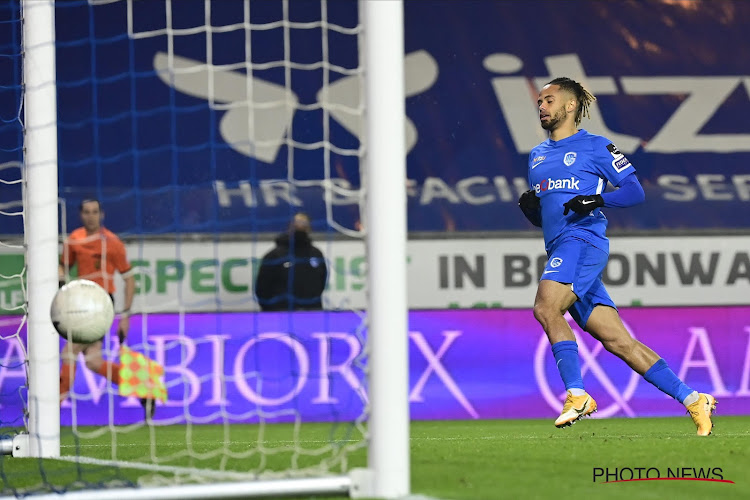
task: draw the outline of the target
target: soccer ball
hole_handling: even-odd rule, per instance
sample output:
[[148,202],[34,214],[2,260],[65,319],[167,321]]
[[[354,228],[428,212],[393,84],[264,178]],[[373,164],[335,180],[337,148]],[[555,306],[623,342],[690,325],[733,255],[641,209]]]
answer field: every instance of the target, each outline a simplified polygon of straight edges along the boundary
[[51,320],[58,333],[67,340],[77,343],[87,344],[100,340],[109,330],[114,320],[114,307],[110,296],[101,286],[91,280],[79,279],[70,282],[59,289],[54,298],[51,307]]

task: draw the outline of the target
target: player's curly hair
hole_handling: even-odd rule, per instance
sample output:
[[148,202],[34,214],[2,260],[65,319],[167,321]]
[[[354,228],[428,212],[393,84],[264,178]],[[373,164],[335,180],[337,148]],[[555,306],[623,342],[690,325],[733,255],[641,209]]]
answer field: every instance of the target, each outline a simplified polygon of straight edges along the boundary
[[579,83],[567,77],[560,77],[552,80],[546,85],[556,85],[560,87],[560,89],[570,92],[574,95],[578,104],[575,117],[575,124],[576,126],[580,125],[583,117],[591,118],[589,108],[591,103],[597,98]]

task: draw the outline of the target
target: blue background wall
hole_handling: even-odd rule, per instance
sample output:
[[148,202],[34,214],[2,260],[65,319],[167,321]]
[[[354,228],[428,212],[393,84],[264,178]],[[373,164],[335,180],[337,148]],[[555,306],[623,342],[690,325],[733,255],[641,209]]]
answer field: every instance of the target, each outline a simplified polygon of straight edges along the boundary
[[[636,168],[648,194],[646,204],[612,216],[613,229],[747,228],[747,208],[750,201],[750,97],[750,51],[745,30],[750,20],[749,2],[716,0],[711,2],[473,1],[431,0],[405,3],[405,53],[427,55],[415,72],[437,71],[435,82],[407,99],[406,111],[416,130],[416,141],[408,156],[410,231],[458,231],[531,229],[516,207],[517,194],[525,188],[527,141],[543,135],[535,121],[535,86],[563,73],[584,80],[598,96],[599,121],[584,121],[583,126],[595,132],[607,131]],[[293,207],[277,197],[275,206],[261,195],[263,180],[321,180],[324,176],[325,150],[283,147],[270,163],[238,152],[225,142],[219,126],[227,111],[166,85],[154,70],[154,55],[168,49],[168,36],[129,37],[125,3],[91,6],[86,2],[64,2],[57,6],[60,189],[69,204],[69,227],[78,223],[75,207],[82,196],[97,195],[106,201],[108,227],[123,233],[278,231],[294,209],[303,209],[313,214],[318,231],[327,229],[320,186],[292,188],[302,206]],[[310,110],[327,76],[322,69],[274,68],[253,70],[253,77],[289,88],[300,102],[285,138],[307,144],[322,140],[324,113],[319,109]],[[3,70],[0,109],[3,119],[1,159],[19,159],[18,94],[18,32],[2,29]],[[321,60],[322,49],[320,28],[289,30],[289,59],[301,65]],[[246,61],[244,30],[235,30],[213,35],[213,64],[230,64]],[[256,30],[251,39],[253,63],[284,60],[284,29]],[[346,68],[356,68],[357,37],[329,30],[331,63]],[[205,32],[174,37],[174,55],[206,62]],[[164,2],[137,3],[135,31],[164,28]],[[190,28],[204,24],[203,0],[182,0],[175,12],[173,28]],[[358,164],[354,158],[333,152],[330,157],[332,176],[359,187]],[[229,206],[222,206],[217,199],[216,179],[232,190],[249,181],[258,205],[247,207],[239,196],[231,196]],[[356,2],[331,1],[328,21],[352,29],[357,23]],[[214,27],[242,19],[242,2],[214,2],[211,17]],[[281,2],[252,2],[250,22],[258,25],[279,19]],[[329,118],[330,141],[339,148],[358,149],[359,141],[334,118]],[[320,21],[317,2],[291,2],[290,19],[296,22]],[[333,207],[333,219],[351,228],[359,217],[356,202],[349,200]],[[7,27],[18,14],[17,5],[0,9]],[[334,69],[326,74],[332,84],[349,76]],[[401,189],[404,182],[394,178],[394,189]]]

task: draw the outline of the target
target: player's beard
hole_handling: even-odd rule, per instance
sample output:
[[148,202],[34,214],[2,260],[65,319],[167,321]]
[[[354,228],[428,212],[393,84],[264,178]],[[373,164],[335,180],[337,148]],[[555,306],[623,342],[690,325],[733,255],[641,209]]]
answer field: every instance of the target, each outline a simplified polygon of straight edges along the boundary
[[557,112],[546,122],[541,123],[542,128],[549,131],[555,129],[563,122],[564,122],[568,114],[564,107]]

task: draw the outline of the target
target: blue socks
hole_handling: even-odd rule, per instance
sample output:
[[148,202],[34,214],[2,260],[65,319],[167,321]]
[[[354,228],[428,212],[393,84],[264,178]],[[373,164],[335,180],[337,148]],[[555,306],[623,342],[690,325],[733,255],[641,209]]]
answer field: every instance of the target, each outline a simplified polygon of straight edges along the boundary
[[551,346],[558,370],[564,383],[566,390],[577,389],[583,391],[584,387],[581,372],[577,343],[574,341],[562,341],[556,343]]
[[[584,390],[576,341],[561,341],[551,346],[558,370],[564,383],[566,390],[575,390],[573,394]],[[663,392],[684,404],[686,399],[696,392],[678,378],[675,373],[671,370],[664,359],[659,359],[644,375],[644,379]]]
[[644,375],[645,379],[660,390],[683,404],[685,400],[694,391],[678,378],[675,373],[671,370],[663,359],[659,359]]

